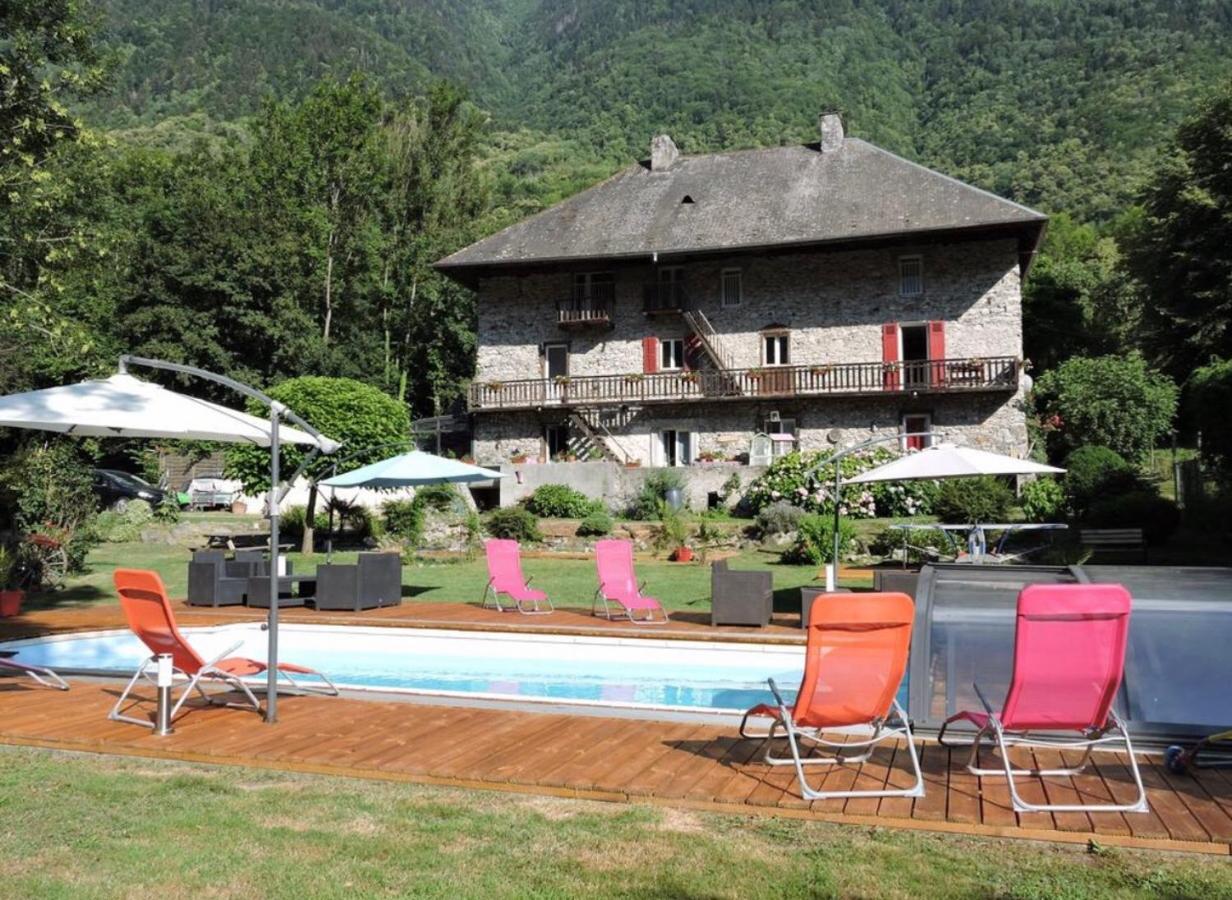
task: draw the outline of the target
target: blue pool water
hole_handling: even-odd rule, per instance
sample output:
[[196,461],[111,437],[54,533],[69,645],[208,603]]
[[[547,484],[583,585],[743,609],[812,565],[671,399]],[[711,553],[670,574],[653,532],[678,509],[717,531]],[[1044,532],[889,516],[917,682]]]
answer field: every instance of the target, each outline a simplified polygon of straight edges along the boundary
[[[488,634],[414,629],[358,628],[288,625],[280,630],[280,658],[318,669],[346,687],[539,702],[736,713],[771,699],[765,679],[772,676],[791,700],[803,672],[803,646],[651,639],[512,634]],[[4,650],[16,650],[18,661],[65,670],[131,673],[148,652],[130,633],[107,633],[13,642],[0,646]],[[266,635],[254,624],[186,630],[202,657],[209,659],[243,640],[242,646],[230,654],[265,659]]]

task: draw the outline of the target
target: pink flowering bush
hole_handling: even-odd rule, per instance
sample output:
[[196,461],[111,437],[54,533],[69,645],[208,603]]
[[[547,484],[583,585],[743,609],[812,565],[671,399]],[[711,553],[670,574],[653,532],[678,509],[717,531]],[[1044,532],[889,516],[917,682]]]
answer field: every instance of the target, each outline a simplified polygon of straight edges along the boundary
[[[832,513],[834,506],[834,464],[830,460],[832,451],[792,452],[776,460],[765,473],[752,483],[745,495],[744,502],[751,512],[757,513],[770,504],[785,502],[811,513]],[[930,514],[939,486],[935,481],[908,481],[845,486],[839,501],[841,514],[853,518],[900,517]],[[898,453],[883,447],[875,447],[856,452],[839,461],[841,479],[848,479],[897,458]]]

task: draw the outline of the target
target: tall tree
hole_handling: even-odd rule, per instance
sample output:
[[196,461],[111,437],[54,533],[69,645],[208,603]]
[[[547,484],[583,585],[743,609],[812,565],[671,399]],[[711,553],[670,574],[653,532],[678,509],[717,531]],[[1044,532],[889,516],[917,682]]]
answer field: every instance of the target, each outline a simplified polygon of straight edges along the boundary
[[425,98],[401,107],[382,131],[384,184],[381,190],[381,252],[380,303],[384,345],[384,375],[387,388],[394,388],[421,411],[435,411],[458,397],[461,381],[472,374],[474,341],[473,296],[439,275],[431,266],[435,260],[476,237],[476,224],[488,204],[488,188],[477,172],[477,160],[485,119],[458,88],[439,82]]
[[[78,0],[8,0],[0,5],[0,319],[13,346],[0,346],[4,356],[30,340],[55,345],[61,353],[78,352],[89,346],[88,336],[58,309],[55,288],[46,284],[46,263],[71,255],[87,242],[81,222],[63,211],[75,201],[74,185],[54,169],[63,149],[87,139],[78,122],[68,111],[69,102],[96,91],[105,81],[105,66],[93,38],[95,24],[86,5]],[[11,359],[0,372],[7,388],[17,386],[26,378]]]
[[1150,300],[1145,306],[1146,343],[1154,358],[1180,380],[1213,356],[1232,358],[1232,164],[1232,81],[1227,82],[1200,106],[1199,111],[1179,128],[1174,145],[1141,197],[1144,214],[1132,240],[1128,261]]

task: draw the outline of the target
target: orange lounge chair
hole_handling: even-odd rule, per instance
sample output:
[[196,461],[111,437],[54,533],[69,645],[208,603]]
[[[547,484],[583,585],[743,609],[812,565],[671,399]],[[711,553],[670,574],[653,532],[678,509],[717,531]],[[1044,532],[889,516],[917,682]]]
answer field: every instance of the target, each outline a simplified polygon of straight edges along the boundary
[[[267,663],[230,655],[244,643],[239,641],[211,660],[204,660],[179,631],[163,584],[158,573],[144,570],[116,569],[114,579],[123,611],[131,629],[151,651],[152,655],[142,662],[109,714],[109,719],[153,727],[152,721],[122,715],[121,710],[135,685],[143,677],[154,684],[159,654],[171,654],[174,672],[188,681],[168,717],[173,720],[187,699],[196,691],[208,704],[219,702],[203,690],[202,682],[220,682],[245,695],[247,704],[221,704],[260,711],[260,704],[244,679],[259,675],[267,670]],[[290,663],[279,663],[277,667],[280,678],[296,689],[337,696],[339,692],[329,679],[317,671]],[[302,686],[295,681],[294,674],[318,677],[324,685]]]
[[[804,674],[794,705],[790,709],[772,679],[766,679],[777,705],[762,704],[747,711],[739,729],[743,738],[769,738],[764,761],[771,765],[795,765],[803,798],[808,800],[853,797],[923,796],[924,783],[907,716],[895,698],[907,667],[914,612],[912,600],[902,593],[823,594],[811,605]],[[861,763],[869,758],[878,743],[904,738],[915,779],[914,785],[904,789],[820,791],[809,786],[804,769],[809,766]],[[823,738],[824,731],[855,726],[871,726],[872,736],[841,743]],[[787,741],[791,757],[775,756],[772,750],[781,730]],[[770,719],[769,731],[759,733],[748,731],[750,719]],[[808,755],[812,749],[829,749],[828,755]],[[848,757],[842,753],[855,749],[864,751]]]

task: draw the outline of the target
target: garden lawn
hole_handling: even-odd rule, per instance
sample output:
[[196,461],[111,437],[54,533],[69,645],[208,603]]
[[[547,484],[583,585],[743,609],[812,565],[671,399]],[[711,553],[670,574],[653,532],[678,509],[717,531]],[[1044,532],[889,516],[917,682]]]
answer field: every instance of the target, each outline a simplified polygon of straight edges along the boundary
[[[187,564],[191,554],[187,549],[147,543],[99,544],[87,558],[87,572],[70,577],[64,590],[29,597],[28,608],[66,608],[117,602],[112,586],[112,573],[116,567],[148,568],[159,572],[173,599],[186,596]],[[482,554],[472,559],[413,558],[403,569],[404,596],[409,600],[448,602],[479,602],[488,578]],[[669,610],[709,611],[710,566],[699,562],[680,564],[645,557],[637,560],[638,577],[646,583],[646,592],[659,598]],[[524,560],[524,572],[560,606],[590,606],[597,585],[594,563],[589,559],[528,558]],[[746,551],[730,561],[732,567],[767,570],[773,573],[776,610],[799,610],[799,586],[817,583],[818,570],[811,566],[789,566],[778,563],[776,551]],[[296,572],[312,572],[325,559],[323,554],[304,555],[288,554]],[[871,579],[843,581],[848,587],[868,587]],[[335,553],[335,561],[352,562],[355,553]]]
[[956,837],[779,819],[719,815],[648,806],[599,803],[229,768],[0,748],[0,878],[6,896],[33,898],[343,897],[370,896],[474,897],[824,897],[1207,898],[1232,895],[1232,867],[1223,859]]

